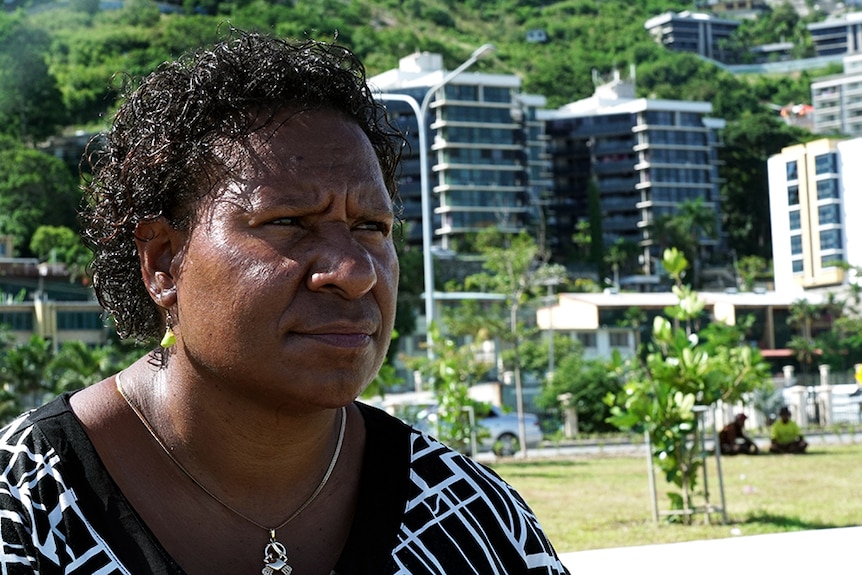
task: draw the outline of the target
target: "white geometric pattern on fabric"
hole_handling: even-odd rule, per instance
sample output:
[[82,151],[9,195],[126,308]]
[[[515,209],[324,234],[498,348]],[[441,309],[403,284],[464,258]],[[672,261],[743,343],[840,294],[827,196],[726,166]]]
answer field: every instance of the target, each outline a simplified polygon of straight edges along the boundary
[[[400,541],[393,554],[398,569],[395,573],[399,575],[417,575],[417,565],[426,573],[449,573],[455,556],[461,557],[462,573],[511,575],[512,554],[520,555],[529,573],[562,573],[566,572],[541,529],[537,520],[522,498],[506,483],[490,470],[471,459],[450,450],[442,444],[424,434],[414,433],[412,439],[412,452],[410,478],[414,489],[407,506],[399,537]],[[500,545],[504,540],[509,546]]]
[[[66,398],[39,410],[31,417],[21,416],[0,432],[0,575],[60,574],[81,575],[182,574],[180,569],[142,526],[112,482],[89,444],[82,450],[80,444],[88,439],[70,411]],[[529,507],[513,489],[489,469],[381,413],[364,413],[374,421],[373,427],[396,438],[389,449],[409,444],[410,454],[398,465],[390,452],[376,452],[382,463],[375,471],[376,476],[399,477],[406,492],[406,504],[395,506],[393,532],[376,533],[376,517],[367,517],[360,528],[380,549],[385,567],[374,567],[373,575],[475,574],[480,575],[556,575],[567,574]],[[117,554],[127,559],[130,545],[141,558],[124,567]],[[347,573],[366,575],[366,570],[355,568],[351,559],[343,566]],[[386,493],[373,492],[371,498],[386,497]],[[117,525],[127,536],[118,540]]]
[[[27,423],[28,414],[24,414],[4,428],[0,437],[0,556],[2,560],[0,571],[3,575],[31,574],[37,572],[44,574],[55,572],[71,575],[132,575],[118,560],[106,543],[85,518],[74,491],[65,484],[59,457],[53,448],[39,437],[38,431]],[[77,529],[76,539],[88,542],[76,548],[69,546],[67,534],[71,525]],[[38,558],[29,550],[38,552]]]

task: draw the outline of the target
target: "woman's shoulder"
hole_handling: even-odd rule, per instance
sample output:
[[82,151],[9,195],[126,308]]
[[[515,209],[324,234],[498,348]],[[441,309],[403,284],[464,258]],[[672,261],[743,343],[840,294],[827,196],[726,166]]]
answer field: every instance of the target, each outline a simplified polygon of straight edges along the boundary
[[[64,394],[40,406],[24,412],[19,415],[0,429],[0,452],[4,456],[14,455],[16,451],[13,446],[29,445],[36,449],[45,449],[49,443],[47,435],[62,436],[62,429],[76,424],[69,405],[69,394]],[[38,429],[38,433],[33,432]]]
[[468,568],[475,572],[567,573],[532,511],[518,492],[489,467],[452,449],[428,434],[418,431],[383,412],[380,422],[403,434],[407,480],[398,546],[392,557],[400,572],[422,571],[420,558],[432,556],[437,563],[453,573]]
[[[68,488],[69,470],[63,462],[75,448],[70,445],[83,433],[69,407],[68,396],[63,395],[44,405],[24,413],[0,429],[0,485],[15,486],[27,483],[31,488],[29,492],[34,497],[37,492],[42,496],[52,493],[59,499]],[[18,489],[13,489],[5,494],[19,493],[18,503],[24,503],[26,494]],[[4,500],[3,508],[12,503]]]

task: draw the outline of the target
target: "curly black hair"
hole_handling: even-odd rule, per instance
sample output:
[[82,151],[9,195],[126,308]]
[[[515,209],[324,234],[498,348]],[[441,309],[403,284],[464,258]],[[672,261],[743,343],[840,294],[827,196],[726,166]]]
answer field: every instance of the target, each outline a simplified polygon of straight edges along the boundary
[[128,92],[111,126],[93,152],[86,155],[93,175],[84,183],[84,202],[80,213],[83,240],[94,253],[91,269],[96,295],[107,313],[114,317],[119,337],[150,343],[165,329],[164,312],[152,300],[142,280],[134,232],[139,223],[164,216],[175,228],[184,229],[191,224],[196,208],[225,172],[225,157],[217,149],[246,139],[285,109],[333,109],[354,120],[368,137],[377,155],[386,185],[393,200],[397,199],[397,171],[404,139],[386,120],[385,108],[375,100],[367,84],[364,66],[348,48],[312,40],[292,41],[231,29],[227,38],[216,45],[163,64]]

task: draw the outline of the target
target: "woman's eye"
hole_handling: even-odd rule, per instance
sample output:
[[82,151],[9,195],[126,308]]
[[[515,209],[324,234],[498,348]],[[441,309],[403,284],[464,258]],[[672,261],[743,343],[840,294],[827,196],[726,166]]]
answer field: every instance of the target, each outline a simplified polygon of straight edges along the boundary
[[391,225],[387,222],[379,221],[381,222],[375,222],[366,222],[359,225],[357,228],[366,231],[373,231],[378,232],[384,235],[384,236],[388,236],[391,230]]
[[282,218],[277,218],[270,221],[270,224],[274,225],[283,226],[292,226],[299,225],[300,221],[299,218],[293,217],[280,217]]

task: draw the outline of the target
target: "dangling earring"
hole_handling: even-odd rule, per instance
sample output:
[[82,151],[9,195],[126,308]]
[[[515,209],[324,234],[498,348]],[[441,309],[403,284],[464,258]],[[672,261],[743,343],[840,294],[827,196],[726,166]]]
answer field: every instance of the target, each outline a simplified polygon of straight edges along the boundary
[[168,310],[166,313],[166,329],[163,337],[160,343],[160,346],[165,349],[169,348],[176,343],[176,337],[172,329],[173,323],[171,315]]

